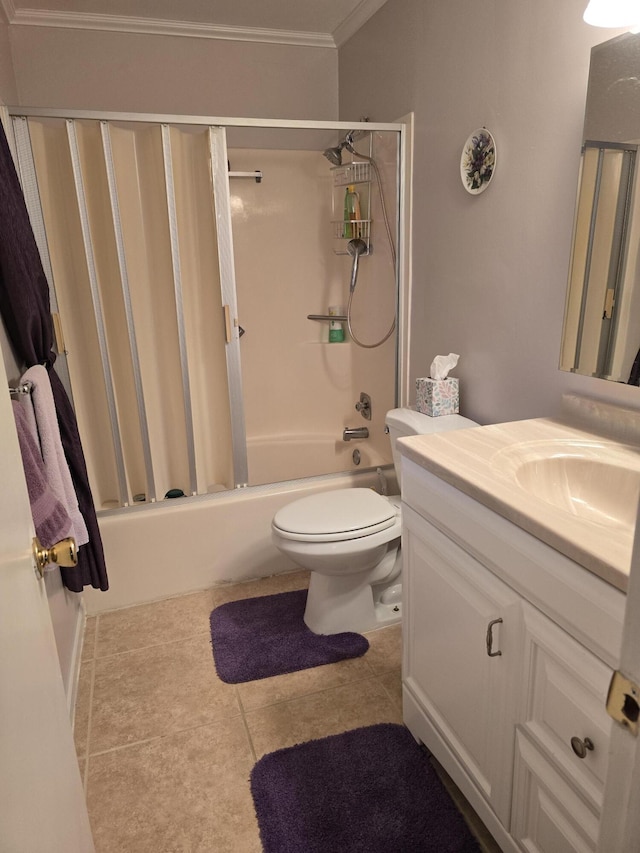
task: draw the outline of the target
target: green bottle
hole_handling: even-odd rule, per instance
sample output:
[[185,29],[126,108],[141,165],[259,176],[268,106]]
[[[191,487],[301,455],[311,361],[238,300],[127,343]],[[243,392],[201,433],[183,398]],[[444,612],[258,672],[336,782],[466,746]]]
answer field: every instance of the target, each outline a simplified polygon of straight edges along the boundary
[[356,190],[354,185],[348,185],[345,193],[344,214],[344,238],[349,239],[361,237],[361,220],[360,197]]
[[350,208],[351,202],[351,193],[352,187],[348,186],[345,191],[344,203],[343,226],[343,238],[348,240],[353,238],[351,220]]

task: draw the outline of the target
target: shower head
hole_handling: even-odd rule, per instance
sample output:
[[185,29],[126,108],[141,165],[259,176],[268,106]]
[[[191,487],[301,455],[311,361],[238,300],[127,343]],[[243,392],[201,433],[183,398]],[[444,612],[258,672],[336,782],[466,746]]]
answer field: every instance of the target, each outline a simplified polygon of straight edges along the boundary
[[345,148],[352,154],[357,154],[353,144],[355,139],[365,135],[369,131],[358,130],[354,130],[348,132],[342,141],[337,146],[328,148],[322,154],[335,166],[342,166],[342,152]]
[[342,165],[342,148],[344,147],[344,143],[340,144],[340,145],[326,149],[323,153],[323,156],[327,158],[329,162],[336,166]]

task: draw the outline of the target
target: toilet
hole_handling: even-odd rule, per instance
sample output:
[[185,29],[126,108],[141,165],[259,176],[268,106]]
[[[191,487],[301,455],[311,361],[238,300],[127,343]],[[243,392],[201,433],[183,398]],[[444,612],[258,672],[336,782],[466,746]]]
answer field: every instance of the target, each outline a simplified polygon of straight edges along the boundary
[[[382,496],[371,489],[354,488],[327,491],[294,501],[279,510],[272,520],[272,540],[279,550],[301,567],[311,572],[304,622],[316,634],[330,634],[348,631],[363,632],[401,621],[401,555],[400,542],[402,523],[400,495]],[[399,437],[448,431],[477,426],[475,422],[458,415],[431,417],[406,407],[388,411],[385,421],[390,438],[394,464],[399,486],[401,486],[400,457],[396,442]]]

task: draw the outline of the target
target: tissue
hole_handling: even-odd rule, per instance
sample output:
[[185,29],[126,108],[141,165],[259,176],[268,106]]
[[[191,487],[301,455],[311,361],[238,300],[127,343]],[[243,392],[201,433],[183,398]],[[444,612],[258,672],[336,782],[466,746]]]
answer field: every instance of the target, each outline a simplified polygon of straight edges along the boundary
[[446,379],[449,373],[457,364],[459,359],[459,355],[454,353],[449,353],[449,356],[440,355],[436,356],[431,365],[430,370],[430,377],[435,380],[440,381]]
[[416,379],[416,410],[422,413],[434,417],[459,413],[459,379],[448,376],[449,371],[455,367],[460,357],[456,353],[451,353],[447,356],[441,355],[436,357],[433,361],[430,368],[430,377]]

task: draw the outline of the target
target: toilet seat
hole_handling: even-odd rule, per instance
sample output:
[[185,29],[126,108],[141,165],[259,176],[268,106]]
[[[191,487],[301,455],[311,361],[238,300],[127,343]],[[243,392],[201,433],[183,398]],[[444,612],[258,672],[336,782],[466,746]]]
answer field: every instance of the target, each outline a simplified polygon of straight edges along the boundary
[[283,538],[296,541],[313,542],[337,542],[366,537],[385,530],[395,525],[398,519],[398,508],[386,499],[370,489],[357,488],[334,490],[306,497],[287,505],[278,511],[273,519],[272,528]]

